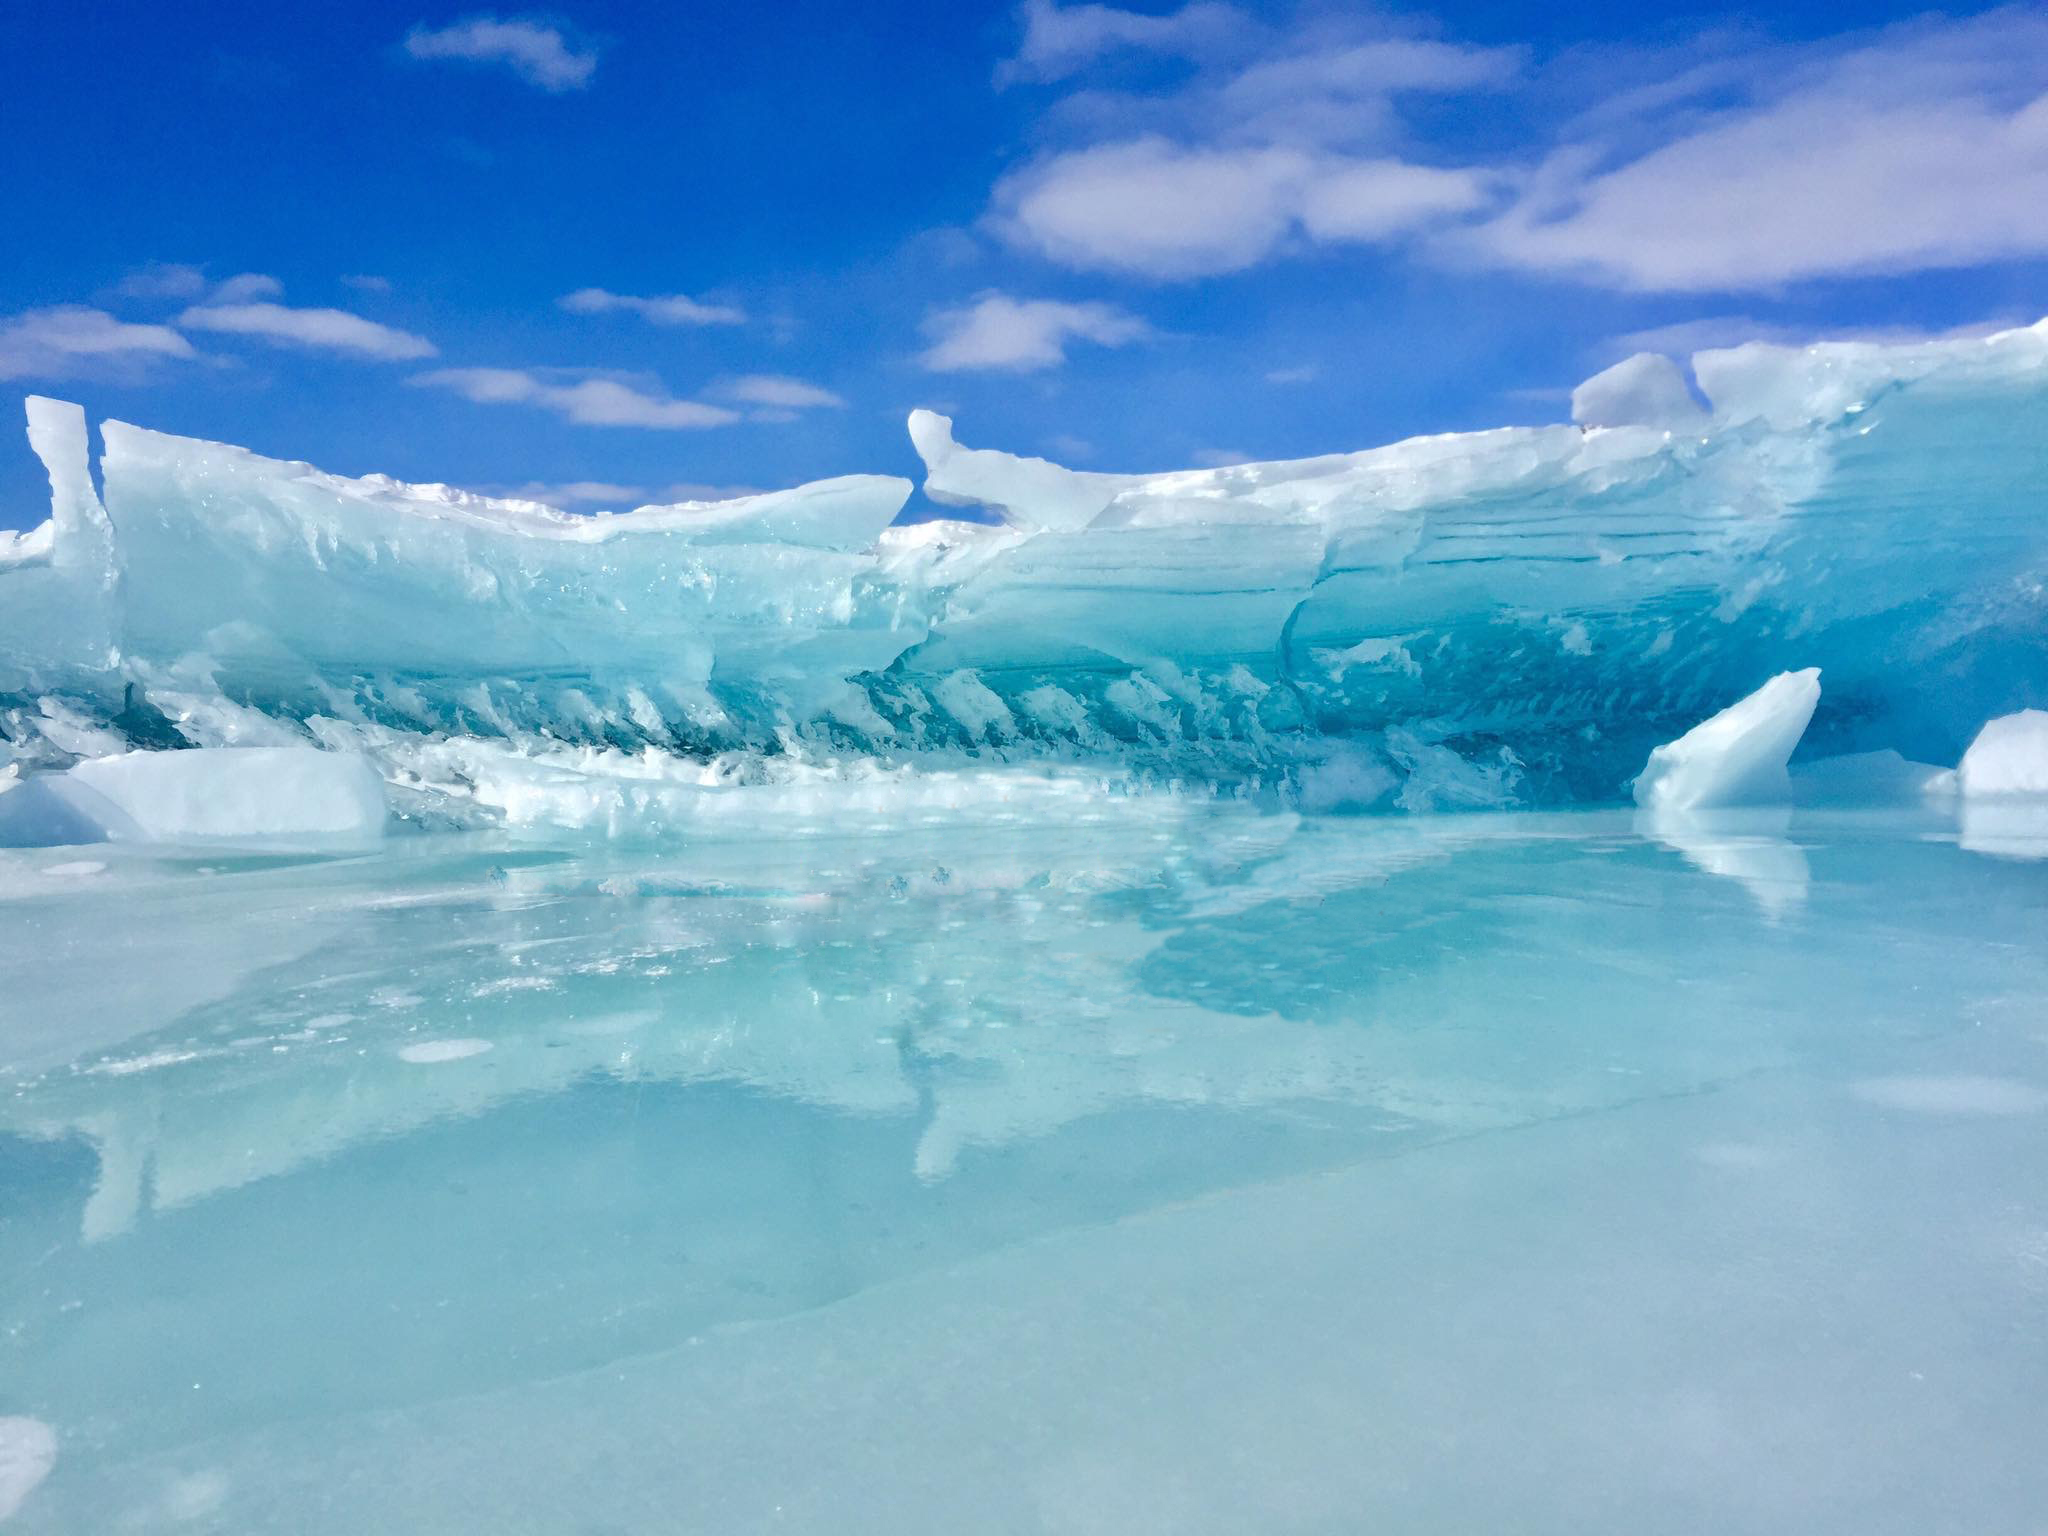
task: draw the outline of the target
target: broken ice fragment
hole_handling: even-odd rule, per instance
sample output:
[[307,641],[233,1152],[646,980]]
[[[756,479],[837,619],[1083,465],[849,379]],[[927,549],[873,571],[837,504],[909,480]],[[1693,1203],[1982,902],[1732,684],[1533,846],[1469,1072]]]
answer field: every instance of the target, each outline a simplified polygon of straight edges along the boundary
[[1784,802],[1792,797],[1787,765],[1821,697],[1818,667],[1777,675],[1755,692],[1689,730],[1684,735],[1653,750],[1633,789],[1637,804],[1653,811],[1682,811]]
[[1957,773],[1960,790],[1967,797],[2020,794],[2048,794],[2048,711],[2029,709],[1988,721],[1965,753]]

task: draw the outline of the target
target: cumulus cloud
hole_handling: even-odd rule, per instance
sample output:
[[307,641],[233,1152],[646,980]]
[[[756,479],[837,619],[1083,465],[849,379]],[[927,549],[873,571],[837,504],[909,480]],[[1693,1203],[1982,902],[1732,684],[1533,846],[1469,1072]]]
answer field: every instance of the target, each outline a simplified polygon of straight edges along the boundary
[[[2048,15],[2007,10],[1964,22],[1925,21],[1794,58],[1782,69],[1763,72],[1771,88],[1718,111],[1681,115],[1646,151],[1621,156],[1600,139],[1564,147],[1513,205],[1456,245],[1491,264],[1559,272],[1636,291],[1732,291],[1768,288],[1810,278],[1954,268],[2048,252]],[[1627,123],[1628,137],[1640,140],[1644,124]]]
[[1114,348],[1147,335],[1149,327],[1136,316],[1108,304],[1016,299],[993,291],[964,306],[941,310],[929,316],[924,327],[933,344],[921,357],[925,367],[934,371],[1039,371],[1064,363],[1067,343],[1076,339]]
[[[186,309],[176,323],[188,329],[252,336],[275,345],[294,346],[380,360],[410,360],[436,356],[436,348],[423,337],[342,310],[327,308],[295,308],[268,301],[223,302],[219,290],[203,305]],[[261,280],[274,286],[243,291],[275,292],[274,279]],[[221,286],[226,290],[247,279],[235,279]]]
[[1239,271],[1270,257],[1292,234],[1327,242],[1382,242],[1483,205],[1489,184],[1483,173],[1312,152],[1286,145],[1192,149],[1155,136],[1056,155],[1003,181],[995,191],[996,226],[1009,238],[1074,268],[1130,272],[1167,280]]
[[794,411],[820,407],[843,408],[847,402],[836,393],[801,379],[779,375],[755,374],[733,379],[722,386],[719,392],[731,398],[752,404]]
[[456,368],[432,371],[407,380],[411,385],[448,390],[479,404],[522,404],[549,410],[576,424],[675,430],[707,428],[729,424],[740,419],[735,411],[700,401],[680,399],[612,377],[565,375],[524,370],[488,368]]
[[535,21],[480,16],[439,28],[415,26],[403,41],[404,50],[415,59],[425,61],[449,60],[504,66],[529,83],[554,94],[587,87],[598,63],[595,49],[575,49],[559,28]]
[[747,317],[741,309],[732,306],[702,302],[684,295],[640,296],[616,294],[601,288],[592,287],[575,291],[557,300],[559,307],[571,313],[592,314],[631,311],[656,324],[701,326],[742,324]]
[[125,322],[106,311],[83,306],[58,306],[29,310],[0,320],[0,379],[135,378],[155,362],[192,359],[197,355],[186,337],[168,326]]

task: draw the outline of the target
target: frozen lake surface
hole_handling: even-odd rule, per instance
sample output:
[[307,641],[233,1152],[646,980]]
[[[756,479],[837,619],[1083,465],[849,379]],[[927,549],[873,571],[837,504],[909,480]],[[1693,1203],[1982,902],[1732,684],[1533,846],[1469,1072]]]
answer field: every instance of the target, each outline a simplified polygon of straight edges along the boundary
[[1623,811],[1313,819],[1137,794],[982,818],[828,814],[655,848],[486,832],[397,837],[357,854],[231,853],[116,844],[0,853],[0,1504],[20,1532],[1235,1531],[2036,1532],[2048,1488],[2048,837],[2039,825],[1906,812],[1760,813],[1651,838]]

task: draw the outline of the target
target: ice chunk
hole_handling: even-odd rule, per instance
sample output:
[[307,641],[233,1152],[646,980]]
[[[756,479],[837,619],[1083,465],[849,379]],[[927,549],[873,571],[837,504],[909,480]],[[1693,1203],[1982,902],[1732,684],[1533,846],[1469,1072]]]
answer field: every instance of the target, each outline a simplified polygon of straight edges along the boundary
[[1819,668],[1779,674],[1750,695],[1654,750],[1634,785],[1636,803],[1650,810],[1678,812],[1786,801],[1792,796],[1787,764],[1820,701]]
[[1988,721],[1968,748],[1957,771],[1958,787],[1966,797],[2048,793],[2048,711],[2029,709]]
[[1681,369],[1670,358],[1654,353],[1638,353],[1585,380],[1572,393],[1572,419],[1583,427],[1645,426],[1674,431],[1696,431],[1705,428],[1710,414],[1693,397]]
[[0,695],[72,682],[101,673],[116,664],[114,590],[116,579],[111,525],[90,480],[86,420],[78,405],[30,395],[25,401],[29,443],[44,465],[52,491],[51,518],[26,534],[0,533]]
[[308,748],[220,748],[131,753],[87,760],[64,772],[34,776],[0,797],[0,845],[33,846],[102,841],[174,841],[221,838],[275,838],[360,839],[381,835],[387,814],[382,779],[361,755]]
[[985,506],[1002,513],[1009,522],[1022,527],[1067,529],[1084,527],[1104,510],[1120,488],[1123,477],[1070,470],[1049,461],[963,447],[954,440],[952,419],[921,408],[909,414],[909,437],[926,466],[926,495],[943,505]]

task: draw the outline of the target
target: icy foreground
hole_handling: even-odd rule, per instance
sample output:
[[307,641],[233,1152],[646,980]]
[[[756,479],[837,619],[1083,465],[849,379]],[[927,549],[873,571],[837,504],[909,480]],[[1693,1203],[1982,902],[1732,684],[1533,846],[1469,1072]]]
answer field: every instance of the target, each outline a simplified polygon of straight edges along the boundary
[[120,844],[0,853],[0,1500],[16,1533],[731,1532],[1475,1531],[1876,1536],[2031,1532],[2048,1500],[2043,1274],[2048,1261],[2048,947],[2041,938],[2048,861],[1982,856],[1930,814],[1805,807],[1673,852],[1630,811],[1306,818],[1174,795],[1075,796],[964,827],[960,811],[802,812],[740,796],[704,835],[654,845],[480,832],[411,836],[339,857]]
[[51,522],[0,545],[0,747],[26,772],[142,747],[313,747],[367,753],[404,808],[618,826],[684,817],[690,795],[736,783],[1046,761],[1192,783],[1262,786],[1310,808],[1462,808],[1618,800],[1653,749],[1783,672],[1819,667],[1828,679],[1800,755],[1877,751],[1952,766],[1985,721],[2048,700],[2048,323],[1984,339],[1913,346],[1744,347],[1692,359],[1703,405],[1668,359],[1634,358],[1579,388],[1575,424],[1418,439],[1362,453],[1151,476],[1095,474],[958,444],[947,419],[918,411],[909,423],[931,498],[997,521],[894,522],[912,487],[889,476],[849,476],[746,499],[590,518],[375,476],[352,480],[234,449],[107,422],[96,493],[78,409],[31,399],[29,436],[53,483]]

